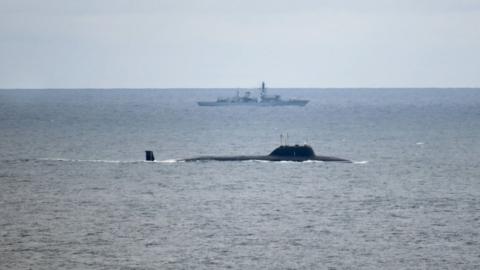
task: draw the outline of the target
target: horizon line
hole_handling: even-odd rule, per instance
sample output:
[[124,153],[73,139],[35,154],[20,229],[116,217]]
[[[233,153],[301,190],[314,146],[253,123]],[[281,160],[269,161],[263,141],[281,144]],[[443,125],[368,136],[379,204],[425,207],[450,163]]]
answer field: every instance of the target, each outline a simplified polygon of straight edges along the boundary
[[[25,88],[0,88],[0,91],[5,90],[215,90],[256,89],[261,89],[258,87],[62,87],[44,88],[46,87],[38,88]],[[456,86],[442,87],[438,86],[424,87],[415,87],[410,86],[408,87],[267,87],[267,89],[304,89],[302,90],[311,89],[324,89],[322,90],[330,89],[334,90],[349,89],[355,89],[359,90],[364,89],[427,89],[480,89],[480,86]]]

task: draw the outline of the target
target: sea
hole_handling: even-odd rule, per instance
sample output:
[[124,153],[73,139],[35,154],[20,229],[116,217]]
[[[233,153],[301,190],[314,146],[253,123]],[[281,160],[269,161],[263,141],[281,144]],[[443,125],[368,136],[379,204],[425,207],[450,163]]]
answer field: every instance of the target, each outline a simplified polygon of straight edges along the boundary
[[[195,103],[234,95],[235,89],[58,89],[0,90],[0,269],[388,269],[480,269],[480,89],[338,89],[270,89],[270,94],[278,94],[285,98],[301,98],[311,100],[305,107],[200,107]],[[280,134],[291,144],[310,144],[317,154],[347,158],[354,163],[237,161],[229,162],[183,162],[179,159],[208,155],[265,155],[281,144]],[[156,162],[145,162],[145,150],[154,150]]]

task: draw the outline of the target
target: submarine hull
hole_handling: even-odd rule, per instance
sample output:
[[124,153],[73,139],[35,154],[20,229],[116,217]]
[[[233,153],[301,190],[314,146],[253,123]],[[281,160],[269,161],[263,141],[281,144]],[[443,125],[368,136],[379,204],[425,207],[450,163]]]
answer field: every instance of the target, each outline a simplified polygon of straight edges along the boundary
[[351,163],[350,160],[327,156],[322,156],[300,157],[296,157],[274,156],[269,155],[265,156],[205,156],[193,158],[186,159],[180,160],[185,162],[206,161],[246,161],[250,160],[271,161],[273,162],[278,161],[292,161],[296,162],[313,161],[336,162],[342,162]]
[[[275,149],[268,155],[255,155],[225,156],[204,156],[192,158],[182,159],[178,161],[190,162],[203,161],[246,161],[250,160],[269,161],[292,161],[296,162],[313,161],[338,162],[353,163],[349,160],[330,156],[322,156],[316,155],[312,148],[308,145],[302,145],[304,146],[296,145],[291,146],[287,145],[281,145]],[[154,161],[153,152],[146,150],[146,161]]]

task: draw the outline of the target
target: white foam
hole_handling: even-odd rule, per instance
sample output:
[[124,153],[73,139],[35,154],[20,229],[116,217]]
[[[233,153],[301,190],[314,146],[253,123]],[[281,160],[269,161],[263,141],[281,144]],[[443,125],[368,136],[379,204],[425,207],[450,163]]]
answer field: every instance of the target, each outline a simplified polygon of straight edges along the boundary
[[369,162],[367,161],[353,161],[354,164],[366,164]]
[[303,163],[326,163],[324,161],[318,160],[305,160],[307,161],[303,161]]
[[166,160],[162,160],[156,161],[154,162],[161,163],[174,163],[179,162],[175,159],[168,159]]

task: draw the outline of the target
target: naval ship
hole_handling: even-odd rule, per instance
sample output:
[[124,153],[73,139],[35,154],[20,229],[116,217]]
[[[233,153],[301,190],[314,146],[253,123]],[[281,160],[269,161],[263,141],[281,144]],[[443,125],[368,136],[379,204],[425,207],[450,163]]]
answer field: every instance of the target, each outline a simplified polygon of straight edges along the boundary
[[203,101],[197,102],[199,106],[235,106],[239,105],[256,106],[305,106],[310,100],[294,99],[285,100],[281,99],[280,95],[267,95],[267,93],[264,82],[262,82],[261,90],[259,98],[251,97],[251,92],[247,91],[242,97],[237,89],[236,96],[228,98],[219,98],[215,101]]

